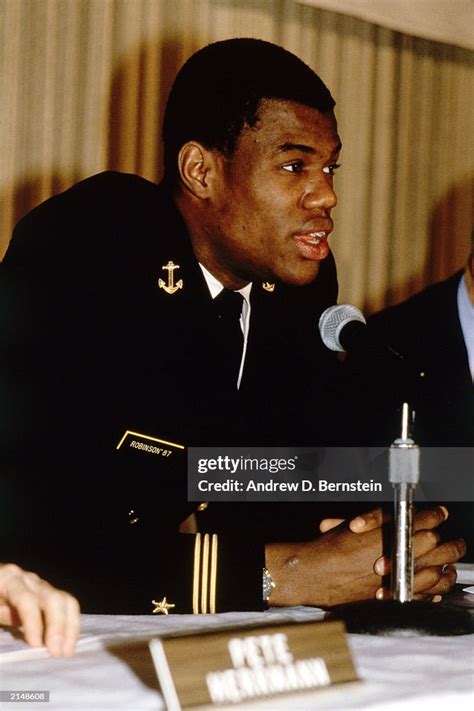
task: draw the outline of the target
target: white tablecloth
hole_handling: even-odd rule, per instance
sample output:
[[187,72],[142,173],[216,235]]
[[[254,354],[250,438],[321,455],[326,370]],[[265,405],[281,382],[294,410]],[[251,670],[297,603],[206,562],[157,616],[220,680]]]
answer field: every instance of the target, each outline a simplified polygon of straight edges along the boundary
[[[0,708],[10,711],[107,711],[157,711],[165,709],[147,643],[151,637],[179,630],[192,631],[246,623],[274,623],[292,621],[308,621],[322,619],[325,614],[320,610],[302,607],[258,613],[227,613],[218,615],[120,616],[83,615],[81,636],[75,657],[68,659],[51,659],[44,649],[29,649],[20,637],[15,638],[10,630],[0,630],[0,690],[50,691],[50,703],[0,703]],[[388,638],[349,634],[349,643],[361,682],[338,685],[326,690],[240,705],[241,710],[257,709],[293,711],[319,709],[390,711],[415,709],[419,711],[450,711],[474,708],[473,680],[474,635],[449,637]]]

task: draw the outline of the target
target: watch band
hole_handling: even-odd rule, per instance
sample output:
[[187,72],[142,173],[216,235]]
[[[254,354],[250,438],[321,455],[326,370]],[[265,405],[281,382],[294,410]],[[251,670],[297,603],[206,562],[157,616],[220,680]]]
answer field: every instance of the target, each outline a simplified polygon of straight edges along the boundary
[[263,600],[267,602],[273,590],[276,586],[267,568],[264,567],[263,570]]

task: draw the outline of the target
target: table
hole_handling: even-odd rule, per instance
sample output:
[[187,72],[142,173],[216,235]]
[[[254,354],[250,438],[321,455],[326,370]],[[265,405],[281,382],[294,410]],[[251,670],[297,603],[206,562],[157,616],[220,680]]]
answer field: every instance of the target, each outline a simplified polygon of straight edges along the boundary
[[[165,709],[147,643],[154,636],[184,630],[189,632],[243,624],[272,624],[293,621],[308,621],[324,619],[325,612],[314,608],[296,607],[257,613],[226,613],[214,615],[124,616],[83,615],[81,636],[75,657],[68,659],[51,659],[45,650],[27,648],[20,635],[8,630],[0,630],[0,690],[50,690],[50,702],[0,703],[0,709],[11,711],[108,711],[161,711]],[[321,709],[392,711],[415,709],[419,711],[445,711],[454,705],[459,709],[472,708],[474,703],[474,635],[450,637],[385,638],[350,634],[349,643],[361,681],[338,685],[324,690],[245,704],[238,707],[243,710],[294,711]],[[474,583],[473,566],[460,566],[463,586]],[[474,595],[464,592],[465,604],[469,604]],[[458,587],[457,600],[462,588]]]

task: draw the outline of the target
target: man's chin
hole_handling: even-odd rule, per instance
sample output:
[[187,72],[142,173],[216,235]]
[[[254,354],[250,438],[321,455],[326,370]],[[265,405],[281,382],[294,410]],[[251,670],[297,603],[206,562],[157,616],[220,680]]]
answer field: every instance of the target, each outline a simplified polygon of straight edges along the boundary
[[314,281],[319,273],[320,263],[318,262],[312,262],[302,268],[301,266],[292,270],[282,270],[278,277],[277,277],[279,281],[289,286],[301,287],[308,285]]

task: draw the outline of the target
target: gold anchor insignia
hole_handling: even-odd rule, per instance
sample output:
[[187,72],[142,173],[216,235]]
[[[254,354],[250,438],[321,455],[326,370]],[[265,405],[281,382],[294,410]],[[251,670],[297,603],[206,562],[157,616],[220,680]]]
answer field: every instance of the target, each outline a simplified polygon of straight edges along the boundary
[[263,284],[262,282],[262,288],[267,291],[269,292],[273,292],[275,288],[275,283],[264,282]]
[[175,285],[174,278],[174,270],[180,268],[180,266],[174,264],[171,260],[164,266],[161,268],[168,271],[168,283],[166,283],[161,277],[158,281],[159,288],[163,289],[169,294],[174,294],[178,290],[183,288],[183,280],[179,279]]
[[162,613],[166,615],[169,614],[168,610],[175,607],[175,604],[167,603],[166,595],[161,601],[152,600],[152,604],[156,606],[153,610],[153,614],[157,614]]

